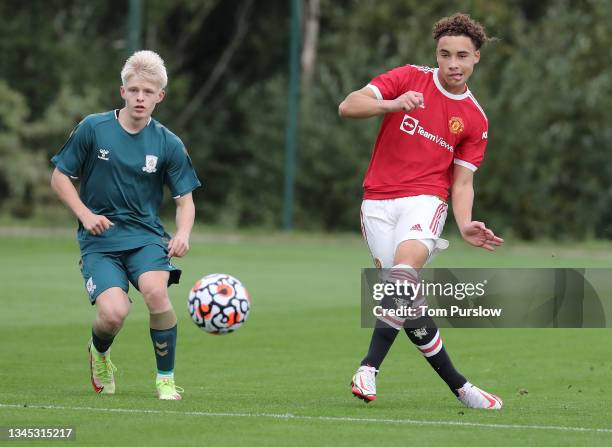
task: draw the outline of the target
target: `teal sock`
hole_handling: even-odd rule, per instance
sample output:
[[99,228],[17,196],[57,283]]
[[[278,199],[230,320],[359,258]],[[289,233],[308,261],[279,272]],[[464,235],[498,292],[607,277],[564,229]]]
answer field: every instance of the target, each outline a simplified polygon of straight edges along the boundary
[[174,378],[174,372],[172,371],[160,371],[158,370],[156,378],[156,380],[161,380],[169,378]]
[[162,330],[150,329],[150,333],[154,348],[155,356],[156,356],[157,370],[161,372],[171,372],[174,370],[176,342],[177,336],[177,324],[173,328]]

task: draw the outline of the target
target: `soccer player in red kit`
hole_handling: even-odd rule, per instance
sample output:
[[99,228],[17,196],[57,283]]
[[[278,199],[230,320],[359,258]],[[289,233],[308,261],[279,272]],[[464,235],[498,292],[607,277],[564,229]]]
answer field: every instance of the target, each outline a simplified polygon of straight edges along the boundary
[[[364,198],[361,209],[362,229],[376,266],[389,269],[388,281],[406,281],[418,284],[418,272],[436,253],[448,247],[448,241],[440,238],[447,214],[447,201],[450,189],[454,216],[464,240],[473,246],[491,250],[503,243],[484,223],[472,220],[473,191],[473,177],[483,158],[487,141],[488,123],[485,114],[466,84],[480,58],[480,48],[488,39],[483,26],[466,15],[459,13],[436,22],[433,28],[438,68],[407,65],[393,69],[376,77],[365,87],[349,94],[339,107],[340,117],[365,118],[384,115],[364,182]],[[501,409],[502,402],[500,398],[473,385],[455,369],[445,349],[437,327],[432,318],[421,312],[416,317],[404,319],[382,316],[377,319],[367,354],[352,379],[352,394],[368,402],[376,398],[375,376],[400,329],[404,329],[409,338],[461,402],[469,408]],[[424,297],[417,295],[411,305],[418,310],[426,303]]]

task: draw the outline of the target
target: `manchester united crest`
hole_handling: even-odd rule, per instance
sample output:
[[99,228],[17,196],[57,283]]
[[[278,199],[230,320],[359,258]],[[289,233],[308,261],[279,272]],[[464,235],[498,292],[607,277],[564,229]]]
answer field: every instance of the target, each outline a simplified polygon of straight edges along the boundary
[[449,121],[449,129],[453,134],[457,134],[461,133],[464,129],[464,125],[463,120],[459,117],[452,117]]

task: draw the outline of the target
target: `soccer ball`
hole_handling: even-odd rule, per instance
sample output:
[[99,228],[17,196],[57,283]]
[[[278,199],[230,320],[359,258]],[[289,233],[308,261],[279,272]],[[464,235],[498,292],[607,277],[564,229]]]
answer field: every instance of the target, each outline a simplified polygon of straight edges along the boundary
[[191,318],[199,328],[211,334],[219,335],[233,332],[242,326],[247,319],[250,309],[250,299],[247,291],[239,280],[229,275],[216,273],[205,276],[196,282],[189,294],[188,301],[188,308]]

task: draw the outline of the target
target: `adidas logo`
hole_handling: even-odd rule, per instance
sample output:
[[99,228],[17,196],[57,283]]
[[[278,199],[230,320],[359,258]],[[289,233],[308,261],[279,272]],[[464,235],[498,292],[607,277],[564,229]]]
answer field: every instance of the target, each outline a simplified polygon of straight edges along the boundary
[[411,230],[409,231],[422,231],[421,225],[417,224],[415,225],[409,229]]

